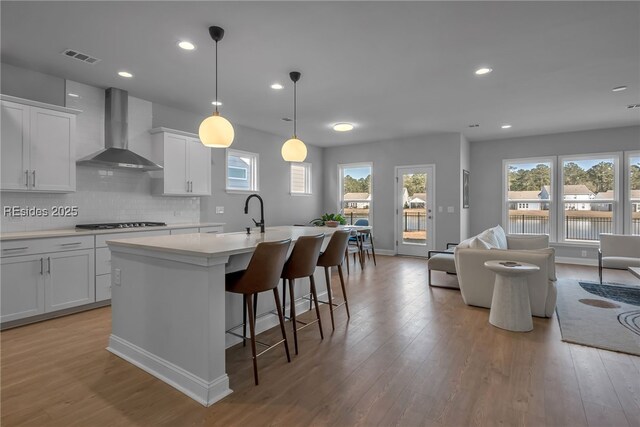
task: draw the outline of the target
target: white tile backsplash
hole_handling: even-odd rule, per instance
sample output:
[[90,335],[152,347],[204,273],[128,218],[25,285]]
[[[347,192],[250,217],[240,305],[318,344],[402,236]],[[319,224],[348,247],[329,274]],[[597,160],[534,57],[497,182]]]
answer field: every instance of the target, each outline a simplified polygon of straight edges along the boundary
[[[80,223],[139,221],[160,221],[168,223],[196,223],[200,221],[200,199],[196,197],[168,197],[151,195],[151,179],[148,173],[116,169],[105,169],[82,166],[77,166],[77,192],[68,194],[50,194],[1,192],[0,197],[3,210],[0,226],[2,232],[26,231],[65,228],[71,228]],[[78,216],[69,218],[40,217],[11,218],[4,215],[4,206],[34,207],[48,209],[51,214],[51,206],[78,206]]]

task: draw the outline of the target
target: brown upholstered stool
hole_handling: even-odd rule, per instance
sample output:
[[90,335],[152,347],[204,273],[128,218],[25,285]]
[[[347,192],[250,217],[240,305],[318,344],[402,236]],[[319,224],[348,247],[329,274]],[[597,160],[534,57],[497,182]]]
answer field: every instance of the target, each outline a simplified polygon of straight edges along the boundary
[[[317,322],[319,327],[320,336],[323,340],[323,332],[314,277],[314,273],[324,238],[324,234],[320,234],[315,236],[301,236],[296,242],[292,252],[284,266],[281,275],[283,282],[283,307],[285,307],[286,301],[286,286],[287,280],[289,285],[289,292],[291,300],[290,307],[290,315],[293,325],[293,329],[295,352],[298,355],[298,348],[297,331]],[[308,277],[310,281],[310,291],[315,303],[317,320],[309,322],[296,321],[295,303],[296,299],[294,293],[295,279]],[[298,327],[299,322],[302,326]]]
[[[243,295],[244,308],[249,314],[250,337],[251,341],[253,365],[255,384],[258,385],[257,357],[279,344],[284,343],[287,360],[291,362],[285,329],[283,315],[277,286],[284,265],[291,239],[274,242],[263,242],[258,244],[246,270],[226,275],[226,291]],[[273,291],[283,339],[272,345],[257,342],[267,348],[256,355],[255,322],[255,318],[252,303],[254,296],[261,292]],[[245,329],[244,336],[246,336],[246,320],[243,325]]]
[[[347,295],[343,275],[341,264],[345,256],[345,251],[347,250],[348,240],[351,233],[347,230],[336,230],[333,234],[325,250],[318,259],[317,266],[324,267],[327,286],[328,300],[327,304],[329,304],[332,324],[332,328],[335,329],[333,309],[342,305],[345,305],[348,317],[350,318]],[[344,298],[344,302],[340,304],[334,304],[332,298],[331,281],[329,268],[337,266]]]

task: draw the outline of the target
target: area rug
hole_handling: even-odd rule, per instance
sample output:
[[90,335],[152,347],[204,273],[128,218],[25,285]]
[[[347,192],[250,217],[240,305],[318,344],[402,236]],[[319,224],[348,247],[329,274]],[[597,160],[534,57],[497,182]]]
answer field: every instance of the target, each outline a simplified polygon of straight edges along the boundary
[[563,341],[636,355],[640,356],[640,286],[609,283],[600,284],[594,282],[562,280],[557,282],[558,297],[556,311],[560,326]]

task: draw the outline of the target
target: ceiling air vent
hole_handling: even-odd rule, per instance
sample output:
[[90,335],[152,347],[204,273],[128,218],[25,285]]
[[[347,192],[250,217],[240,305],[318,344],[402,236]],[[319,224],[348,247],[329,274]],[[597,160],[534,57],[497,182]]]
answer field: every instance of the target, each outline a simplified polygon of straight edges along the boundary
[[69,58],[75,59],[89,64],[94,64],[100,61],[100,59],[91,56],[72,49],[67,49],[61,53],[63,55]]

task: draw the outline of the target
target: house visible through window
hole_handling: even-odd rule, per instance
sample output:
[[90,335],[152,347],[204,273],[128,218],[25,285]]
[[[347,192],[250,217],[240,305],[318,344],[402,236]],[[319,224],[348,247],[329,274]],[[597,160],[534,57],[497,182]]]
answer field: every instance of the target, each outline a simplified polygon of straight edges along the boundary
[[339,209],[350,224],[354,224],[359,220],[367,220],[370,226],[372,222],[372,163],[360,163],[358,164],[347,164],[339,165],[339,178],[340,192]]
[[227,149],[226,180],[226,189],[233,191],[258,191],[258,154],[229,149]]
[[505,203],[504,218],[503,222],[506,226],[507,232],[511,234],[552,234],[553,224],[554,224],[552,191],[553,185],[553,159],[524,159],[522,160],[508,160],[504,161]]
[[309,195],[312,193],[311,182],[311,163],[291,163],[290,170],[290,190],[291,194],[300,194]]

